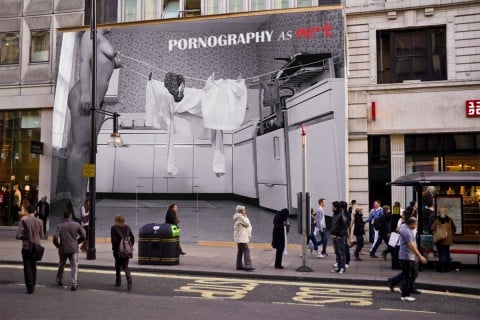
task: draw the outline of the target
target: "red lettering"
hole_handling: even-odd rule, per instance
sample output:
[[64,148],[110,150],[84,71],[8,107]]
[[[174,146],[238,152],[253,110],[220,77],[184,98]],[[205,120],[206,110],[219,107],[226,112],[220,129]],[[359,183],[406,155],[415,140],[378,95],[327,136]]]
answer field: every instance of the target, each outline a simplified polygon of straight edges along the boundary
[[332,26],[330,24],[326,23],[323,28],[324,35],[327,37],[331,37],[332,36],[331,29],[332,31]]
[[301,28],[296,30],[295,36],[297,39],[304,38],[309,38],[309,30],[306,28]]

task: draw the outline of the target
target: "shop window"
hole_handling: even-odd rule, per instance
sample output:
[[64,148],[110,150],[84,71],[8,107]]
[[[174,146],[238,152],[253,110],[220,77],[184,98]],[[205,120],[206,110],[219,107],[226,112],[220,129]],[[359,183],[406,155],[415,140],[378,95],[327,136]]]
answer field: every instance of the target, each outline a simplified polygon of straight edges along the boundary
[[201,13],[201,1],[199,0],[186,0],[185,3],[185,9],[180,11],[181,17],[195,16],[199,16]]
[[30,58],[30,63],[43,62],[49,62],[50,42],[50,30],[44,30],[42,31],[31,31],[31,35]]
[[[119,21],[118,12],[118,0],[96,0],[96,4],[97,4],[96,8],[97,24],[107,24],[116,23]],[[90,0],[85,0],[85,25],[90,25],[91,11]]]
[[445,157],[445,171],[480,171],[480,155],[449,155]]
[[289,0],[274,0],[273,3],[273,8],[276,9],[289,8]]
[[17,64],[19,63],[19,32],[8,32],[6,33],[0,33],[0,65]]
[[266,1],[258,0],[251,0],[250,5],[251,3],[251,11],[256,11],[269,9],[267,7],[267,3]]
[[397,83],[410,80],[432,81],[447,80],[446,63],[446,44],[445,27],[436,27],[434,28],[426,28],[395,30],[385,30],[377,31],[377,69],[378,83]]
[[308,7],[312,6],[312,0],[297,0],[296,5],[296,7]]
[[158,4],[157,0],[144,0],[143,4],[144,20],[153,20],[157,19],[158,15]]
[[138,20],[137,15],[138,10],[137,5],[137,0],[124,0],[124,10],[123,21],[127,22],[130,21],[134,21]]
[[391,192],[389,187],[386,187],[386,183],[391,181],[391,165],[390,140],[390,136],[369,136],[368,141],[368,153],[369,163],[368,167],[369,175],[369,203],[371,203],[375,200],[380,200],[382,204],[391,204]]

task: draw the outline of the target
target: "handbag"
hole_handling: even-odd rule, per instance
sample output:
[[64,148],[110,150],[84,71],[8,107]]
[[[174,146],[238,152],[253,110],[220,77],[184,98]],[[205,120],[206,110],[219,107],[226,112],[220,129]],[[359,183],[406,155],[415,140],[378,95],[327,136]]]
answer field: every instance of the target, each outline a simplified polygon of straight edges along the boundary
[[437,226],[433,236],[434,236],[434,242],[436,243],[447,238],[447,223],[443,224],[439,223]]
[[30,253],[30,257],[35,261],[41,261],[43,257],[45,250],[45,248],[39,244],[34,244],[36,243],[31,242],[28,231],[27,230],[26,225],[24,221],[22,221],[23,227],[25,232],[26,238],[25,240],[28,242]]

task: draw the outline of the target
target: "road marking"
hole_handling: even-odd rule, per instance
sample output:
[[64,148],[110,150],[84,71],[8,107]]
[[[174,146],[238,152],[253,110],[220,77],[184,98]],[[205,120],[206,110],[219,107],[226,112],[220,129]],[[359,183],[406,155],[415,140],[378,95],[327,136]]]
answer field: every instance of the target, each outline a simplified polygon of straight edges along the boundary
[[437,312],[427,311],[417,310],[399,309],[385,308],[381,308],[378,310],[387,311],[403,312],[420,313],[433,314],[437,314]]
[[200,294],[200,297],[208,299],[218,299],[239,300],[244,298],[247,294],[255,289],[258,284],[252,281],[244,282],[246,281],[236,281],[221,279],[223,280],[213,279],[198,279],[193,282],[174,290],[174,291],[179,292]]
[[[231,281],[241,282],[245,283],[254,282],[258,284],[263,284],[305,287],[324,288],[340,288],[359,289],[359,288],[377,291],[391,291],[387,286],[346,285],[344,285],[321,283],[309,283],[297,281],[286,281],[264,280],[249,280],[234,278],[227,278]],[[220,280],[225,280],[225,278],[182,275],[164,274],[158,273],[132,272],[132,275],[140,277],[151,278],[176,279],[185,280],[190,280],[194,281],[199,279]],[[468,294],[439,291],[424,290],[420,290],[426,294],[446,296],[471,299],[480,300],[480,295],[476,295]],[[114,275],[116,271],[112,270],[86,269],[82,269],[80,264],[80,273],[105,274]],[[23,265],[11,264],[0,264],[0,269],[18,269],[23,270]],[[43,270],[57,271],[57,267],[39,266],[36,269]]]
[[303,306],[318,307],[324,307],[324,305],[315,304],[307,303],[299,303],[283,302],[272,302],[272,304],[276,304],[291,305]]
[[296,293],[296,296],[291,300],[305,304],[317,304],[324,305],[328,303],[347,303],[353,306],[368,306],[372,305],[372,297],[373,293],[371,290],[359,289],[348,289],[338,286],[338,288],[324,288],[320,287],[316,288],[308,287],[299,287],[300,291]]

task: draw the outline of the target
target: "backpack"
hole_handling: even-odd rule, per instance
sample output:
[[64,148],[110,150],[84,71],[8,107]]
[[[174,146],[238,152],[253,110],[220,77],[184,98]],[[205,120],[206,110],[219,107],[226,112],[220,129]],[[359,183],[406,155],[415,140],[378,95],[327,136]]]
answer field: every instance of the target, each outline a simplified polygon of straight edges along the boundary
[[133,258],[133,247],[129,239],[128,233],[129,235],[130,231],[128,228],[127,236],[125,237],[121,232],[119,228],[117,226],[117,230],[121,236],[121,240],[119,244],[118,251],[118,257],[120,258],[124,258],[128,259]]

